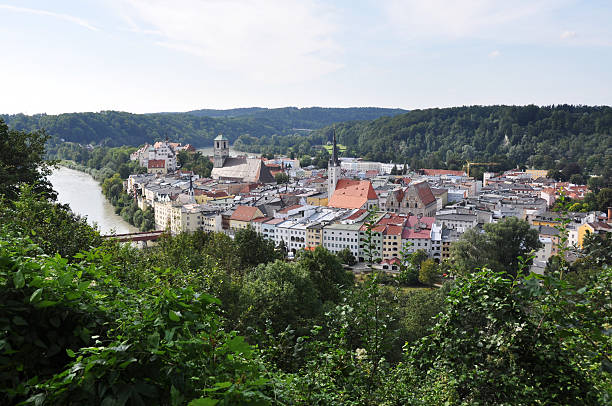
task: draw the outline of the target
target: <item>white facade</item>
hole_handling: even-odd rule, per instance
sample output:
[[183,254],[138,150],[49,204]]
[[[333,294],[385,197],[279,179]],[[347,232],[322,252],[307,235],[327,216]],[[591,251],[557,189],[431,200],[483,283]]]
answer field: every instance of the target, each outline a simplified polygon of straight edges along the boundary
[[357,259],[359,256],[359,232],[360,224],[352,225],[354,224],[332,224],[323,228],[323,238],[322,245],[330,251],[336,253],[348,248]]

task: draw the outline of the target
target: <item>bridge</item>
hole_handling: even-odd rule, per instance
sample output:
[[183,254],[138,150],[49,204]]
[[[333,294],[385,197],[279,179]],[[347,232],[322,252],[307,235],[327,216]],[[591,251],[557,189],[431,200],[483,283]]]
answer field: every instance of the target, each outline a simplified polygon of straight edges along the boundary
[[147,241],[155,241],[166,231],[160,230],[156,231],[142,232],[134,233],[130,233],[110,235],[102,236],[102,238],[107,239],[115,239],[121,242],[143,242],[146,244]]

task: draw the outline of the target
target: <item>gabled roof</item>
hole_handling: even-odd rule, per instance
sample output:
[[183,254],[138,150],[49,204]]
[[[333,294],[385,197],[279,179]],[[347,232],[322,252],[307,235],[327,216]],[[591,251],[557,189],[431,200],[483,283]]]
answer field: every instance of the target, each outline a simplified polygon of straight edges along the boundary
[[257,214],[258,208],[256,207],[239,205],[231,215],[230,220],[241,221],[251,221]]
[[436,200],[434,196],[428,183],[426,182],[422,182],[413,185],[410,187],[414,187],[416,190],[420,200],[426,206],[430,204]]
[[361,208],[370,200],[376,200],[378,197],[369,180],[362,181],[347,179],[341,179],[337,181],[336,189],[328,203],[328,207],[355,209]]

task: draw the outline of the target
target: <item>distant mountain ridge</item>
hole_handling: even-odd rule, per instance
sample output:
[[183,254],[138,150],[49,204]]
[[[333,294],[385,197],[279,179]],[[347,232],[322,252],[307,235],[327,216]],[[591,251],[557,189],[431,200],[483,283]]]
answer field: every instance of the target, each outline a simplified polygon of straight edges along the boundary
[[297,129],[318,129],[340,122],[370,120],[385,116],[394,116],[407,110],[366,107],[344,108],[327,108],[319,107],[303,108],[289,107],[272,109],[256,107],[222,110],[206,109],[180,113],[164,113],[136,114],[114,111],[105,111],[94,113],[68,113],[56,115],[41,114],[30,116],[21,114],[0,116],[10,127],[29,132],[43,127],[51,136],[71,142],[101,144],[110,146],[131,145],[135,146],[167,137],[180,142],[193,144],[198,147],[210,146],[215,136],[223,132],[232,142],[242,135],[257,137],[294,134]]

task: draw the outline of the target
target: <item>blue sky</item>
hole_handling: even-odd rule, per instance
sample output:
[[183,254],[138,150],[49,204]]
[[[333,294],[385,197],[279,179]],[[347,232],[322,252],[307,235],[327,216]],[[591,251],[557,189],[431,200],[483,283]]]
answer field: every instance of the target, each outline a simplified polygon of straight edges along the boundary
[[322,1],[310,0],[142,0],[18,1],[0,0],[0,113],[54,113],[84,111],[119,110],[134,112],[183,111],[201,108],[308,106],[375,106],[413,109],[478,104],[612,104],[612,1],[529,0],[497,1],[387,0]]

